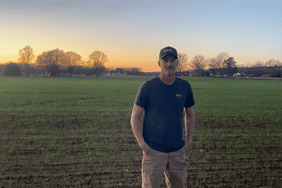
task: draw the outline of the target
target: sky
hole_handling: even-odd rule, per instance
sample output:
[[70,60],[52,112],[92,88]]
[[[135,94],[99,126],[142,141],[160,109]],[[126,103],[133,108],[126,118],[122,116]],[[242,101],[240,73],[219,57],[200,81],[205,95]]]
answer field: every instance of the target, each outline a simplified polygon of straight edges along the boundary
[[189,62],[198,54],[203,55],[207,59],[215,57],[221,52],[225,52],[236,61],[238,65],[253,65],[257,60],[266,61],[273,59],[282,61],[282,1],[278,0],[263,1],[259,0],[177,0],[173,1],[163,0],[58,0],[24,0],[0,0],[0,63],[11,61],[17,62],[19,51],[28,45],[32,47],[36,56],[43,52],[58,48],[66,52],[70,51],[78,53],[86,61],[92,52],[98,50],[107,55],[108,59],[104,66],[113,68],[122,67],[138,67],[145,71],[161,71],[157,64],[159,53],[163,47],[170,46],[176,48],[179,53],[186,53]]

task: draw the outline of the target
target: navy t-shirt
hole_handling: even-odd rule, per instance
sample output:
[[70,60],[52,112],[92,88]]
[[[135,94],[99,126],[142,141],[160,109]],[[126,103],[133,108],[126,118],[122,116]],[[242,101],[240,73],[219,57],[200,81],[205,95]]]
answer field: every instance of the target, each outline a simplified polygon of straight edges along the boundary
[[185,145],[185,141],[183,139],[183,133],[184,123],[183,119],[184,111],[184,107],[186,108],[194,106],[195,104],[191,87],[188,81],[182,79],[177,77],[175,78],[175,82],[171,85],[167,85],[162,82],[158,76],[141,84],[137,93],[134,103],[140,107],[144,108],[145,112],[143,123],[143,134],[144,140],[148,145],[148,146],[157,151],[168,153],[177,151]]

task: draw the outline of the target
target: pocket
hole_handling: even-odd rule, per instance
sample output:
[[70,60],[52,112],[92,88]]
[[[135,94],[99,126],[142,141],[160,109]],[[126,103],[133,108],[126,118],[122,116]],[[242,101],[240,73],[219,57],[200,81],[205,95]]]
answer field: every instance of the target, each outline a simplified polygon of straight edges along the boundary
[[147,155],[148,155],[152,153],[153,149],[149,147],[149,149],[145,152],[144,150],[143,153]]
[[157,156],[161,154],[162,153],[149,147],[150,148],[146,151],[148,152],[142,152],[144,153],[148,156]]

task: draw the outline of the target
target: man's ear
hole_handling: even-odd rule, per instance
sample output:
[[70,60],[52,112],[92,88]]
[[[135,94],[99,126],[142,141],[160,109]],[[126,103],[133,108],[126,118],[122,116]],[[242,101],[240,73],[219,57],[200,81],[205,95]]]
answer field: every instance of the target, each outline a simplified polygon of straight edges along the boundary
[[160,60],[158,60],[158,64],[160,68],[161,67],[160,64]]

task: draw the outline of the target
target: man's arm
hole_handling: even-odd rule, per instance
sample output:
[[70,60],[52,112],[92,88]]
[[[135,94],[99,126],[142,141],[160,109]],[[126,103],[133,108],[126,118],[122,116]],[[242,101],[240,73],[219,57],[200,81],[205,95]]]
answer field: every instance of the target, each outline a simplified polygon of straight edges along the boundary
[[138,144],[142,151],[146,152],[147,151],[149,147],[145,142],[143,136],[143,126],[141,121],[141,117],[144,111],[145,110],[141,107],[135,104],[134,104],[131,116],[131,124],[132,130],[138,143]]
[[187,107],[189,108],[185,108],[185,129],[186,135],[185,140],[186,144],[185,145],[186,149],[190,146],[192,145],[193,140],[193,136],[195,124],[195,119],[193,107]]

